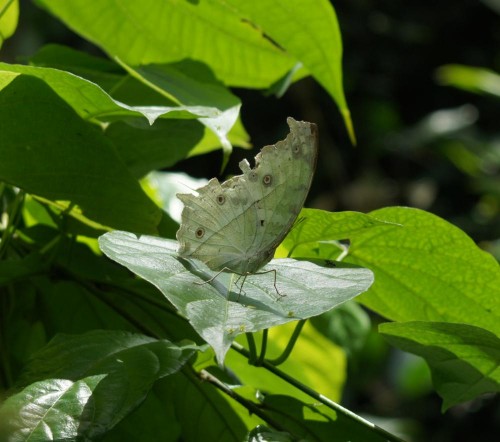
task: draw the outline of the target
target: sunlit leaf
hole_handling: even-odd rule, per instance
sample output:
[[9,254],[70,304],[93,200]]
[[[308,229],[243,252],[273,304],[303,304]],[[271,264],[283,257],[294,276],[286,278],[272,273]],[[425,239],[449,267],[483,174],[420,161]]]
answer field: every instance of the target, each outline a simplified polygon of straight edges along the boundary
[[[292,321],[318,315],[356,296],[367,289],[373,281],[371,272],[366,269],[340,266],[332,268],[327,265],[321,266],[310,262],[287,259],[275,260],[261,270],[268,273],[251,275],[246,278],[243,289],[234,284],[233,275],[223,273],[218,275],[200,262],[180,259],[177,254],[177,242],[148,236],[137,236],[131,233],[115,231],[101,236],[99,240],[100,247],[107,256],[125,266],[160,289],[169,300],[188,319],[195,329],[215,350],[218,359],[221,363],[231,343],[238,334],[253,332]],[[276,288],[273,284],[276,271]]]
[[132,66],[168,63],[186,59],[196,60],[204,63],[212,69],[217,77],[227,85],[245,87],[264,88],[287,73],[295,63],[294,59],[271,42],[262,34],[261,30],[244,20],[223,2],[217,1],[183,1],[167,0],[159,3],[155,0],[147,0],[139,2],[131,2],[127,0],[102,0],[98,2],[89,2],[85,0],[74,0],[70,3],[65,0],[39,0],[38,2],[80,35],[99,46],[112,57],[117,57]]
[[19,15],[19,4],[18,0],[0,0],[0,49],[4,41],[8,38],[13,35],[17,27]]
[[69,105],[42,80],[28,75],[13,76],[0,95],[0,132],[2,139],[0,146],[0,180],[18,187],[29,193],[36,195],[63,210],[73,209],[71,213],[85,222],[98,223],[102,226],[119,227],[141,232],[156,232],[163,216],[162,212],[146,195],[117,155],[111,143],[96,126],[82,120]]
[[500,393],[500,339],[492,333],[483,329],[465,324],[461,324],[437,322],[406,322],[404,323],[387,323],[379,325],[379,330],[388,340],[392,344],[406,351],[419,355],[427,361],[431,369],[434,386],[443,399],[443,411],[454,405],[473,399],[484,393]]
[[[97,331],[77,335],[59,335],[32,357],[19,381],[19,385],[29,385],[20,393],[12,397],[0,410],[11,423],[8,434],[42,432],[39,434],[64,433],[66,438],[79,436],[95,438],[114,426],[144,400],[154,382],[178,371],[191,356],[198,347],[192,345],[178,346],[166,340],[160,340],[141,335],[118,331]],[[42,405],[40,410],[32,404]],[[17,412],[19,419],[13,419]]]

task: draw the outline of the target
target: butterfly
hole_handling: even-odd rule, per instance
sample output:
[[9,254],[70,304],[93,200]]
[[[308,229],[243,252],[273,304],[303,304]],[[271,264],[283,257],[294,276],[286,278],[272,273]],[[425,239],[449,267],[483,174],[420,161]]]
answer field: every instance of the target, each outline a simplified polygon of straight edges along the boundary
[[318,152],[318,141],[317,126],[312,123],[294,120],[291,116],[286,120],[291,130],[287,137],[273,145],[264,146],[255,158],[255,167],[251,168],[246,159],[238,163],[243,175],[235,176],[221,183],[214,177],[206,185],[196,190],[197,194],[177,194],[178,198],[185,204],[181,217],[181,225],[176,235],[179,244],[178,255],[184,258],[192,258],[202,261],[213,271],[234,273],[245,277],[256,273],[273,258],[276,249],[292,227],[303,205],[310,188],[316,165]]

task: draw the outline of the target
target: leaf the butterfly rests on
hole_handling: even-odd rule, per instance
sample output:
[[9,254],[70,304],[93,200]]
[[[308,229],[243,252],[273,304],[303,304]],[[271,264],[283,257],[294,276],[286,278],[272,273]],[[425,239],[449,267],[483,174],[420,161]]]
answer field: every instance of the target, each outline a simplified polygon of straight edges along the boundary
[[317,159],[317,128],[315,124],[306,122],[299,122],[290,117],[286,120],[291,130],[286,139],[262,148],[261,152],[255,157],[255,167],[251,168],[247,160],[240,161],[239,166],[243,174],[231,178],[221,184],[216,178],[211,179],[204,187],[197,189],[198,195],[188,194],[178,194],[179,199],[184,203],[181,226],[176,235],[180,245],[178,251],[180,257],[198,259],[206,264],[211,270],[232,272],[242,275],[254,274],[273,258],[275,250],[290,230],[303,205],[311,185]]

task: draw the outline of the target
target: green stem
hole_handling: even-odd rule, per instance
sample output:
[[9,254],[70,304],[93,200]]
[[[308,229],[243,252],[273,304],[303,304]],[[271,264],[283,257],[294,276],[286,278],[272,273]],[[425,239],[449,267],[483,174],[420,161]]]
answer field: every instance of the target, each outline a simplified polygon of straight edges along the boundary
[[306,320],[299,320],[287,345],[287,346],[283,352],[279,357],[272,360],[268,360],[269,363],[275,366],[277,366],[285,362],[290,355],[299,336],[302,329],[305,324]]
[[246,338],[248,343],[248,349],[249,347],[248,354],[248,360],[250,365],[256,365],[257,359],[257,352],[255,342],[253,335],[253,333],[245,333]]
[[265,359],[265,356],[267,348],[268,336],[268,329],[264,329],[263,332],[262,338],[261,349],[260,353],[255,365],[260,367]]
[[[262,367],[266,369],[295,387],[336,412],[346,417],[355,421],[359,424],[368,428],[391,442],[404,442],[403,440],[361,417],[349,410],[334,402],[330,399],[307,386],[279,369],[267,361],[263,361]],[[249,357],[249,353],[244,347],[233,341],[232,348],[239,353],[248,358]]]
[[[266,422],[271,426],[278,431],[289,431],[282,424],[275,420],[264,411],[263,409],[253,402],[240,396],[235,390],[229,388],[217,378],[204,370],[202,370],[195,374],[203,381],[208,382],[212,385],[237,402],[247,409],[251,413],[257,416]],[[182,371],[192,378],[194,375],[192,371],[186,368]]]

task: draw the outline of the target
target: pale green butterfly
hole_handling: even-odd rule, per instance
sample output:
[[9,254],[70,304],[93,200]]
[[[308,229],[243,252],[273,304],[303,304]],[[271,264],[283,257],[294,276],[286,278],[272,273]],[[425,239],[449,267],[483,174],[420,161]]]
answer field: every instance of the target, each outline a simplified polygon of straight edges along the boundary
[[183,202],[182,223],[176,235],[179,242],[178,254],[184,258],[193,258],[204,262],[211,270],[235,273],[244,276],[255,273],[272,259],[275,251],[293,225],[303,205],[311,184],[317,160],[317,128],[315,124],[306,122],[299,122],[290,117],[286,120],[291,130],[286,139],[278,142],[274,145],[265,146],[255,158],[255,167],[251,169],[247,160],[243,160],[238,164],[243,174],[231,178],[221,184],[216,178],[211,179],[208,184],[196,190],[199,195],[187,194],[177,194],[178,198]]

